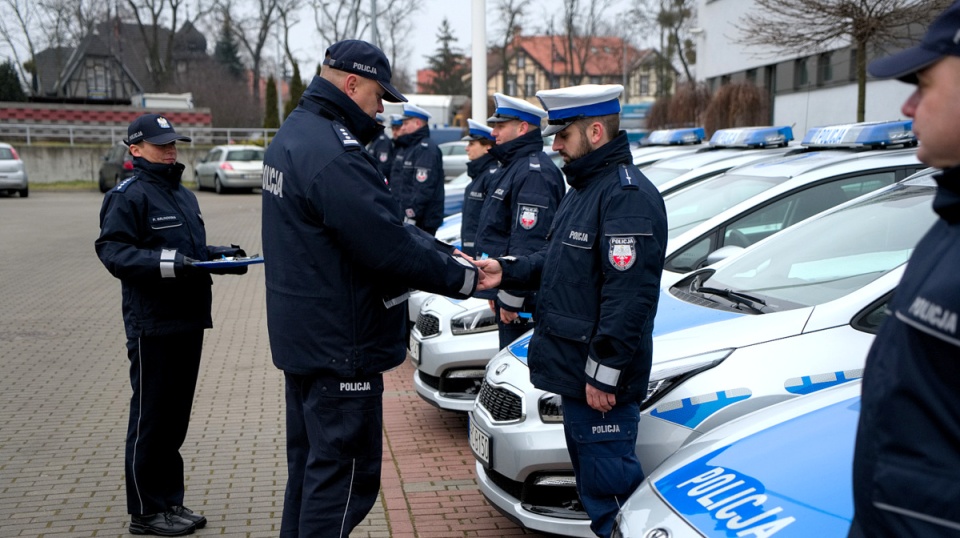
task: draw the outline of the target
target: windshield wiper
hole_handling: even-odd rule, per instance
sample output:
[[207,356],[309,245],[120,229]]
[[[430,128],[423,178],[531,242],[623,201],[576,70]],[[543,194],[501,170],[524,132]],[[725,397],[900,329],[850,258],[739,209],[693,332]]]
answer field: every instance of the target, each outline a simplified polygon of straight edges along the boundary
[[706,293],[720,296],[729,299],[736,305],[743,305],[757,313],[763,313],[762,309],[755,304],[759,303],[761,305],[766,306],[766,302],[762,299],[728,289],[723,289],[708,287],[700,287],[695,290],[699,293]]

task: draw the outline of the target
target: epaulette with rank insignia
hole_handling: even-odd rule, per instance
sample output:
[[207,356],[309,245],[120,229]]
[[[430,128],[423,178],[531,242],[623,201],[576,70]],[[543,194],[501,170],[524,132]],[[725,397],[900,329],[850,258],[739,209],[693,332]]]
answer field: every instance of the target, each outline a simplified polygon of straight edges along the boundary
[[341,141],[342,145],[347,149],[362,149],[361,143],[342,125],[335,121],[331,122],[335,133]]
[[138,174],[125,179],[115,186],[115,192],[124,192],[128,188],[131,183],[139,178]]
[[637,182],[639,179],[632,175],[630,171],[626,165],[620,165],[619,170],[621,188],[625,190],[638,190],[639,186]]
[[541,172],[541,165],[537,153],[529,156],[529,171]]

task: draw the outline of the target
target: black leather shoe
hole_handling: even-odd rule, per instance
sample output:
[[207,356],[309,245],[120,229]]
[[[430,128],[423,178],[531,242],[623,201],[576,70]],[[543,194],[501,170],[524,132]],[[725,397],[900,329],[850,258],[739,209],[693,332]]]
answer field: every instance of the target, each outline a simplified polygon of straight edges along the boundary
[[195,524],[196,529],[201,529],[205,527],[207,523],[207,519],[201,514],[195,512],[181,505],[176,505],[171,507],[170,508],[170,512],[179,517]]
[[177,516],[171,511],[148,515],[132,515],[128,531],[132,534],[141,535],[174,536],[179,536],[193,534],[197,526],[192,522]]

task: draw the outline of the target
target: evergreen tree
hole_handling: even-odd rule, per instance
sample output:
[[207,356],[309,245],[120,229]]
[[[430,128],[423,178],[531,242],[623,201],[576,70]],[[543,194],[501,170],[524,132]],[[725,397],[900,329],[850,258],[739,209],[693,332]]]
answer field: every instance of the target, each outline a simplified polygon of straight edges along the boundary
[[26,101],[27,99],[15,67],[9,59],[0,64],[0,101],[14,101],[19,102]]
[[244,68],[239,56],[239,47],[236,42],[229,17],[226,17],[221,27],[220,35],[216,43],[214,56],[218,62],[226,67],[231,76],[238,79],[242,76]]
[[264,128],[273,129],[279,128],[280,124],[278,108],[279,101],[276,86],[276,81],[272,75],[268,79],[266,84],[265,107],[266,107],[263,125]]
[[444,18],[438,32],[437,39],[439,46],[434,55],[427,58],[429,67],[436,75],[432,82],[426,86],[427,93],[447,95],[470,95],[469,83],[464,79],[470,71],[463,53],[452,45],[458,40],[453,36],[448,20]]
[[301,79],[298,63],[293,60],[293,73],[289,88],[290,98],[286,103],[284,109],[284,118],[288,117],[298,104],[299,100],[306,88],[305,84]]

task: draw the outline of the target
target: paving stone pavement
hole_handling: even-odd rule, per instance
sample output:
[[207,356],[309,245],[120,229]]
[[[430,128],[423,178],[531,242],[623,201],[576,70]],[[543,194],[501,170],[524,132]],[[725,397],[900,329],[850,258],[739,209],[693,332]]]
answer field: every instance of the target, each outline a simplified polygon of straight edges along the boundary
[[[125,511],[123,449],[130,391],[120,306],[120,285],[98,261],[92,245],[98,233],[99,192],[31,192],[30,198],[0,197],[0,537],[124,537],[129,519]],[[271,363],[266,325],[262,266],[253,266],[245,276],[214,276],[213,329],[206,332],[199,383],[189,433],[183,448],[187,486],[185,505],[205,514],[210,523],[195,536],[269,537],[278,535],[286,473],[284,450],[282,374]],[[379,503],[350,536],[361,538],[409,538],[531,535],[502,516],[486,503],[475,484],[472,456],[466,443],[466,417],[432,408],[414,393],[410,361],[386,375],[383,478]],[[210,244],[240,243],[248,253],[260,252],[260,195],[198,193]]]

